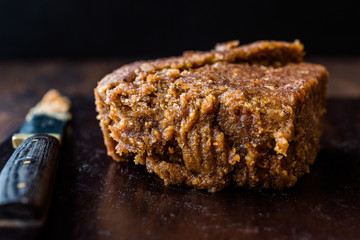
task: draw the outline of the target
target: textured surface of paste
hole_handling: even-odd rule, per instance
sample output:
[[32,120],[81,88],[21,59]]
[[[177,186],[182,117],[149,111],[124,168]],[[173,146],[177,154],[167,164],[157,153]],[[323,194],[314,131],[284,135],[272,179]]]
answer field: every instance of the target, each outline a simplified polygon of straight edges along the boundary
[[317,155],[322,128],[322,121],[325,110],[328,73],[324,66],[303,62],[303,45],[299,42],[261,41],[239,47],[237,41],[217,45],[214,50],[207,52],[186,52],[183,56],[150,61],[138,62],[123,66],[102,79],[95,90],[96,107],[108,154],[118,161],[133,161],[137,164],[144,164],[148,171],[157,174],[167,184],[182,184],[212,191],[218,191],[232,183],[248,188],[264,188],[283,189],[293,186],[299,177],[308,172]]

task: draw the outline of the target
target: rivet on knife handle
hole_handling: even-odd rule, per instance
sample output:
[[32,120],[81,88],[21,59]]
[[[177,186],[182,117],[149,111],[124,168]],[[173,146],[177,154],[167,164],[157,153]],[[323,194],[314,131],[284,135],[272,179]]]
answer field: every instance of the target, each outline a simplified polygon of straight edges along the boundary
[[33,220],[40,219],[46,214],[47,207],[51,194],[51,186],[54,181],[55,170],[57,166],[57,162],[59,147],[59,143],[57,139],[49,135],[42,134],[38,134],[27,139],[16,149],[0,174],[0,217],[3,219],[20,219],[25,220],[29,219]]
[[[29,134],[31,133],[26,134],[20,133],[14,133],[12,137],[12,144],[14,149],[15,149],[20,146],[21,143],[28,138],[33,136],[36,134]],[[61,135],[59,134],[53,134],[49,133],[48,135],[50,135],[56,138],[59,142],[61,145]]]

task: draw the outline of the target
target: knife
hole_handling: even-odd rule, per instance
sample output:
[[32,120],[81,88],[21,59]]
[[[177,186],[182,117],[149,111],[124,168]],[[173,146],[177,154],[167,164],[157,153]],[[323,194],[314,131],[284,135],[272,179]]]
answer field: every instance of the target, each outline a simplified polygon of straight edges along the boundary
[[64,129],[67,123],[71,118],[70,108],[71,104],[69,99],[61,95],[58,91],[53,89],[47,92],[39,103],[32,108],[26,116],[25,122],[18,133],[14,134],[12,138],[13,147],[16,148],[14,152],[5,165],[0,174],[0,227],[14,227],[41,226],[45,221],[49,205],[57,167],[60,145]]

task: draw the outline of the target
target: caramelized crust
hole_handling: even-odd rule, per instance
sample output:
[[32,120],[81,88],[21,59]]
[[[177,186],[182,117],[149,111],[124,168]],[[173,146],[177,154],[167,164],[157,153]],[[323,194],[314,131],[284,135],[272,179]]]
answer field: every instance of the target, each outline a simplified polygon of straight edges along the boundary
[[299,177],[308,172],[316,157],[319,147],[319,141],[326,100],[326,86],[328,74],[324,66],[302,62],[303,55],[303,46],[297,41],[291,43],[272,41],[261,41],[238,47],[236,41],[218,45],[215,50],[207,52],[186,52],[183,56],[144,62],[137,62],[121,67],[102,79],[95,90],[96,107],[108,154],[118,161],[132,160],[137,164],[145,164],[149,172],[154,172],[168,184],[183,184],[213,191],[220,190],[234,181],[237,185],[249,188],[268,188],[281,189],[293,186]]

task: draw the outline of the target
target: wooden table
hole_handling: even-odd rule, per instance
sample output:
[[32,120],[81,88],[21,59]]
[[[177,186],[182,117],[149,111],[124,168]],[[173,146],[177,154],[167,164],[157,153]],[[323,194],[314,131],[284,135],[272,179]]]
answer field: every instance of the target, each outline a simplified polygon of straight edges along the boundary
[[101,134],[95,116],[92,91],[101,77],[117,67],[132,60],[126,59],[71,61],[60,60],[44,61],[16,61],[0,63],[0,141],[7,139],[0,147],[0,170],[10,153],[11,146],[7,136],[21,125],[29,108],[34,105],[49,88],[55,88],[72,99],[74,115],[71,132],[64,141],[49,218],[41,235],[40,239],[203,239],[358,239],[360,233],[360,57],[312,57],[307,60],[326,65],[331,75],[328,88],[328,112],[325,120],[324,133],[319,154],[310,174],[303,177],[292,189],[282,192],[266,191],[262,192],[231,188],[214,194],[180,187],[164,186],[159,178],[146,172],[143,167],[125,163],[118,164],[107,157]]

